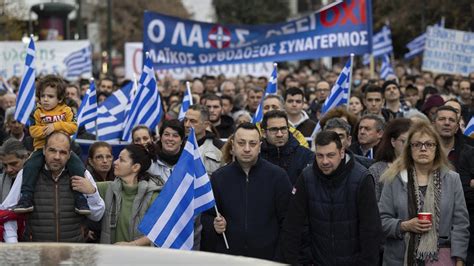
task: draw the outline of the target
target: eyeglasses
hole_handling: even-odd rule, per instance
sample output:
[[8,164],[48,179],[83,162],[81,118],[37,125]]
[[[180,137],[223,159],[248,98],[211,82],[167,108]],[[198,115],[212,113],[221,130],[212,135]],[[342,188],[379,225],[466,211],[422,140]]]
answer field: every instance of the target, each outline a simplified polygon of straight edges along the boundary
[[424,147],[427,149],[431,150],[434,149],[437,145],[436,143],[430,142],[415,142],[410,144],[412,148],[420,150]]
[[283,126],[285,127],[273,127],[266,129],[270,132],[274,134],[275,134],[279,131],[284,134],[288,132],[288,126]]
[[111,155],[96,155],[98,156],[94,156],[94,160],[112,160],[113,158],[113,156]]

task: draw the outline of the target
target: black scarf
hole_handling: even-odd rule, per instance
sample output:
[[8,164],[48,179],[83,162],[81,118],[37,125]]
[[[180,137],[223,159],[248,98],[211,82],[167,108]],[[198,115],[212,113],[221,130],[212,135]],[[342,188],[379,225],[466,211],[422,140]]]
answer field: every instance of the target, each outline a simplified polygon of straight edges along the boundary
[[183,149],[183,147],[181,147],[178,153],[174,155],[171,155],[166,153],[161,149],[158,150],[158,158],[166,163],[171,166],[174,166],[177,162],[180,156]]

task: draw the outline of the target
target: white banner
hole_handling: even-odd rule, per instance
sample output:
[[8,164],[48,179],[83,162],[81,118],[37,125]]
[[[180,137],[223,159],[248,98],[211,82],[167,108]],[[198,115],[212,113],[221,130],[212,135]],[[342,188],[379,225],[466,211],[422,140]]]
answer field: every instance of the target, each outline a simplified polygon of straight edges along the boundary
[[[268,77],[271,73],[273,69],[273,62],[267,62],[265,63],[256,63],[238,64],[222,65],[198,67],[181,68],[161,70],[156,70],[158,78],[162,79],[164,76],[169,75],[177,79],[182,79],[198,77],[205,75],[211,75],[216,76],[223,74],[227,77],[232,77],[250,75],[258,77],[259,76],[263,76]],[[143,54],[142,53],[142,43],[136,42],[125,44],[125,70],[126,74],[125,77],[129,79],[133,79],[133,73],[139,77],[142,67]]]
[[474,33],[447,29],[439,27],[428,27],[426,34],[426,38],[422,68],[423,71],[431,71],[437,73],[456,74],[460,74],[467,77],[469,73],[474,72]]
[[[36,75],[57,74],[64,76],[66,72],[66,66],[63,61],[70,54],[86,47],[90,45],[90,41],[35,41],[36,51]],[[19,41],[17,42],[0,42],[0,76],[7,79],[14,76],[20,77],[23,75],[26,53],[26,48],[28,44]],[[89,78],[91,75],[84,75],[83,78]]]

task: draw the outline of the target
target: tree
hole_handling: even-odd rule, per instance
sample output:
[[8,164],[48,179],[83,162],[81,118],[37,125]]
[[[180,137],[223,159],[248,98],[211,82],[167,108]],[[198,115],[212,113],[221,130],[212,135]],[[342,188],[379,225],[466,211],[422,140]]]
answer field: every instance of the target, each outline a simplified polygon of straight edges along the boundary
[[[112,10],[112,42],[116,51],[123,51],[125,42],[141,42],[143,38],[143,18],[145,10],[154,11],[184,18],[189,18],[190,14],[186,10],[180,1],[155,0],[151,1],[147,0],[136,0],[132,1],[128,0],[114,0]],[[99,20],[101,25],[102,39],[101,38],[102,47],[106,47],[107,25],[106,23],[107,5],[99,9]]]
[[246,1],[226,0],[212,0],[216,10],[217,20],[219,23],[230,24],[253,24],[276,23],[285,21],[289,15],[289,7],[288,0],[275,0],[271,1],[263,0]]

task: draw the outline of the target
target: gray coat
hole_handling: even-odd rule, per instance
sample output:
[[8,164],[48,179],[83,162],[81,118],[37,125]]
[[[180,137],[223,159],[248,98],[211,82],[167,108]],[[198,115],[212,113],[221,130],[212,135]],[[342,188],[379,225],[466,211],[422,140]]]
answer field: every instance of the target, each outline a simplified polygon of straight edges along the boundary
[[1,173],[0,176],[0,203],[3,202],[9,193],[11,188],[14,181],[14,178],[13,178],[9,176],[5,174],[7,173]]
[[215,145],[214,147],[213,140],[211,139],[206,139],[204,143],[199,147],[199,151],[201,155],[205,168],[209,176],[216,170],[220,168],[221,166],[222,153]]
[[[458,173],[450,170],[444,170],[440,172],[441,180],[441,211],[439,229],[439,244],[451,244],[451,256],[466,259],[469,239],[469,219],[460,178]],[[409,219],[407,201],[407,182],[408,178],[406,169],[399,173],[391,183],[385,183],[382,192],[379,203],[379,207],[383,230],[387,239],[384,246],[383,265],[403,265],[404,261],[405,249],[404,234],[400,232],[400,223]]]

